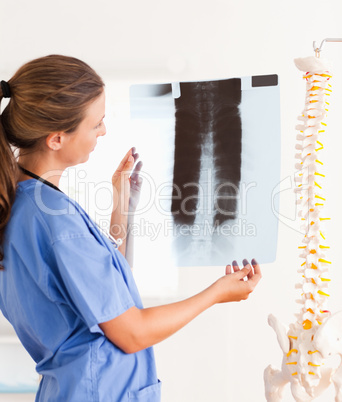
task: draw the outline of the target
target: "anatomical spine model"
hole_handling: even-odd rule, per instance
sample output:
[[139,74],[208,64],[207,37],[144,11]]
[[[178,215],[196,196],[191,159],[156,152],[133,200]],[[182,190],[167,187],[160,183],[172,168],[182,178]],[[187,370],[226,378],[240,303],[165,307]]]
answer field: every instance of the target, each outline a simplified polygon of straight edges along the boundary
[[325,119],[327,114],[331,90],[329,69],[326,63],[314,56],[295,60],[296,67],[305,72],[306,88],[305,109],[299,118],[300,124],[295,128],[298,130],[296,150],[300,151],[296,154],[298,174],[295,179],[298,196],[298,216],[302,219],[301,231],[305,233],[302,243],[299,247],[300,251],[301,264],[298,270],[302,278],[296,287],[302,290],[301,297],[298,301],[301,306],[300,314],[296,314],[297,321],[287,328],[271,314],[267,320],[276,332],[279,344],[284,354],[281,371],[270,366],[265,369],[264,375],[266,396],[267,401],[281,401],[284,386],[289,382],[293,396],[296,401],[311,401],[321,393],[333,380],[333,370],[322,367],[324,360],[314,341],[314,337],[321,325],[326,321],[330,314],[326,307],[328,296],[327,287],[330,280],[328,272],[331,263],[326,259],[325,252],[328,247],[324,235],[321,230],[322,221],[328,219],[322,212],[325,200],[323,194],[324,176],[322,172],[323,163],[320,156],[320,152],[323,148],[326,125]]

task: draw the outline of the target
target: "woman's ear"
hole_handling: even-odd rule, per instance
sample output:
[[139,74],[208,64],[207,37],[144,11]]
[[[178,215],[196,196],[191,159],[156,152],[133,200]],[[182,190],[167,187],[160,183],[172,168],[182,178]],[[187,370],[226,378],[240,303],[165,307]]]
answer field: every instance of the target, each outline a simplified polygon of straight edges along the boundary
[[65,133],[59,132],[57,133],[53,133],[49,134],[46,138],[46,144],[49,149],[52,150],[56,151],[60,149],[62,145],[62,138]]

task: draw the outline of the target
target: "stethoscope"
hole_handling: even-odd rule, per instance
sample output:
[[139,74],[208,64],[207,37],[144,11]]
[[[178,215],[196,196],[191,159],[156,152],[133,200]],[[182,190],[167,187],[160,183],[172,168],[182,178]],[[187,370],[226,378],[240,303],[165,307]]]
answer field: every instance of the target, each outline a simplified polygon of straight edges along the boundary
[[[65,193],[52,183],[46,180],[32,172],[29,171],[18,164],[19,168],[27,175],[38,180],[47,185],[64,194],[66,194]],[[103,229],[95,222],[93,221],[95,224],[98,230],[106,237],[107,237],[116,249],[122,245],[123,241],[121,238],[115,239],[112,235],[108,233]]]

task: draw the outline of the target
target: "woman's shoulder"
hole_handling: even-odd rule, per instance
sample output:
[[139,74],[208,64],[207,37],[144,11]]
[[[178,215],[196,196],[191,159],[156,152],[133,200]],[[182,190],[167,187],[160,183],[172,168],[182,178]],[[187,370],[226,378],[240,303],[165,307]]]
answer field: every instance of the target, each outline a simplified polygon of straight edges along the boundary
[[16,198],[19,202],[26,198],[26,201],[31,200],[30,204],[32,204],[39,208],[44,213],[54,215],[65,215],[66,209],[71,210],[76,209],[76,201],[73,200],[64,193],[53,188],[35,179],[31,179],[19,182],[18,181],[17,187]]
[[20,224],[21,228],[37,229],[37,223],[50,234],[52,242],[67,235],[69,236],[89,233],[89,229],[87,223],[88,217],[85,212],[76,201],[65,194],[35,179],[30,179],[18,183],[16,195],[11,214],[10,222]]

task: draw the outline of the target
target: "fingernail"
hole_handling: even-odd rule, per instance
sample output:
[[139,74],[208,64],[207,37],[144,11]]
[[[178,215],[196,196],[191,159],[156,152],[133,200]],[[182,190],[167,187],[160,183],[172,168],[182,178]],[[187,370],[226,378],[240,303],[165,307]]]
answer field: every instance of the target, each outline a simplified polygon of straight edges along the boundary
[[245,266],[249,264],[248,260],[246,259],[243,260],[243,265]]
[[132,162],[134,159],[132,155],[130,155],[128,159],[129,162]]
[[232,263],[233,266],[238,266],[238,264],[236,260],[235,259]]
[[257,265],[258,264],[256,260],[253,258],[252,261],[252,265]]

